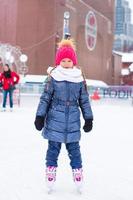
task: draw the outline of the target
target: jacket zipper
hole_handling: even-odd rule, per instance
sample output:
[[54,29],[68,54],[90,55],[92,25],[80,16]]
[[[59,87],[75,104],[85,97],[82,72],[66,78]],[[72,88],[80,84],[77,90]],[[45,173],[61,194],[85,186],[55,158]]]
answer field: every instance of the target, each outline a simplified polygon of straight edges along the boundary
[[[68,128],[68,124],[69,110],[69,104],[67,105],[66,103],[65,107],[66,111],[65,109],[66,117],[66,129],[65,140],[65,144],[67,142],[67,138]],[[66,86],[67,96],[67,102],[69,102],[70,91],[69,90],[69,84],[70,83],[66,82]]]

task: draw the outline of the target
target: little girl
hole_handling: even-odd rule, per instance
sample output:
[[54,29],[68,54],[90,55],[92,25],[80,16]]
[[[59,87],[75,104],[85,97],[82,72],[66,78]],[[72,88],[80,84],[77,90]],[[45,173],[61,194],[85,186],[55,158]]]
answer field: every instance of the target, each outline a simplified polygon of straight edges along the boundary
[[91,131],[93,123],[93,116],[89,100],[87,91],[82,73],[80,69],[76,67],[77,63],[77,57],[72,40],[62,40],[59,45],[56,55],[56,60],[55,58],[56,66],[55,68],[49,67],[48,70],[48,74],[51,76],[45,86],[44,91],[40,99],[36,115],[35,124],[36,129],[40,131],[43,129],[42,134],[44,138],[48,140],[48,148],[46,156],[46,180],[50,188],[52,188],[56,180],[56,176],[57,162],[58,158],[61,148],[62,143],[65,143],[66,149],[67,149],[73,174],[73,180],[79,188],[82,184],[83,179],[82,168],[82,162],[80,149],[79,142],[81,137],[80,128],[80,112],[79,107],[81,109],[85,123],[83,128],[85,132]]

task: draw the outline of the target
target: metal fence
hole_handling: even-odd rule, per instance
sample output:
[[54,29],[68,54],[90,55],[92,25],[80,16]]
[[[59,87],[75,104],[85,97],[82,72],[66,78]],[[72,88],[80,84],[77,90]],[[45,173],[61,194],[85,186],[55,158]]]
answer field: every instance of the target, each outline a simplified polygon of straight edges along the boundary
[[[112,99],[120,99],[122,100],[131,99],[133,105],[133,86],[123,86],[119,85],[121,86],[113,86],[101,87],[87,86],[88,91],[90,99],[93,101],[94,100]],[[13,96],[14,104],[17,104],[19,107],[20,105],[20,100],[22,96],[40,96],[43,91],[44,87],[44,84],[26,83],[22,84],[18,84],[16,88],[16,90],[14,90]],[[0,91],[0,104],[2,101],[2,88]]]

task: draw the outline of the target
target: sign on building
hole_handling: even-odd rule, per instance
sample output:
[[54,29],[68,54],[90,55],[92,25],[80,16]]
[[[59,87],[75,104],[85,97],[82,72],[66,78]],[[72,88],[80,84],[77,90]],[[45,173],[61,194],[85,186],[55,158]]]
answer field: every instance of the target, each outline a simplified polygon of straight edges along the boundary
[[94,13],[95,12],[89,11],[87,15],[86,14],[85,27],[85,38],[87,47],[90,51],[94,50],[95,46],[96,46],[97,36],[97,22],[96,17]]

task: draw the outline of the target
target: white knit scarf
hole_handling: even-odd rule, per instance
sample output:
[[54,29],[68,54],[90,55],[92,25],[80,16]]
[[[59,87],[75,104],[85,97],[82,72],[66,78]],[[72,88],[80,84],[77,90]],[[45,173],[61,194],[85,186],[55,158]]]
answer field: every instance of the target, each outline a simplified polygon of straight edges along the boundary
[[84,80],[82,74],[81,70],[74,66],[73,68],[63,68],[63,67],[59,65],[60,66],[55,67],[57,68],[50,67],[47,69],[47,73],[51,75],[56,81],[66,81],[78,83],[78,82],[82,82]]

